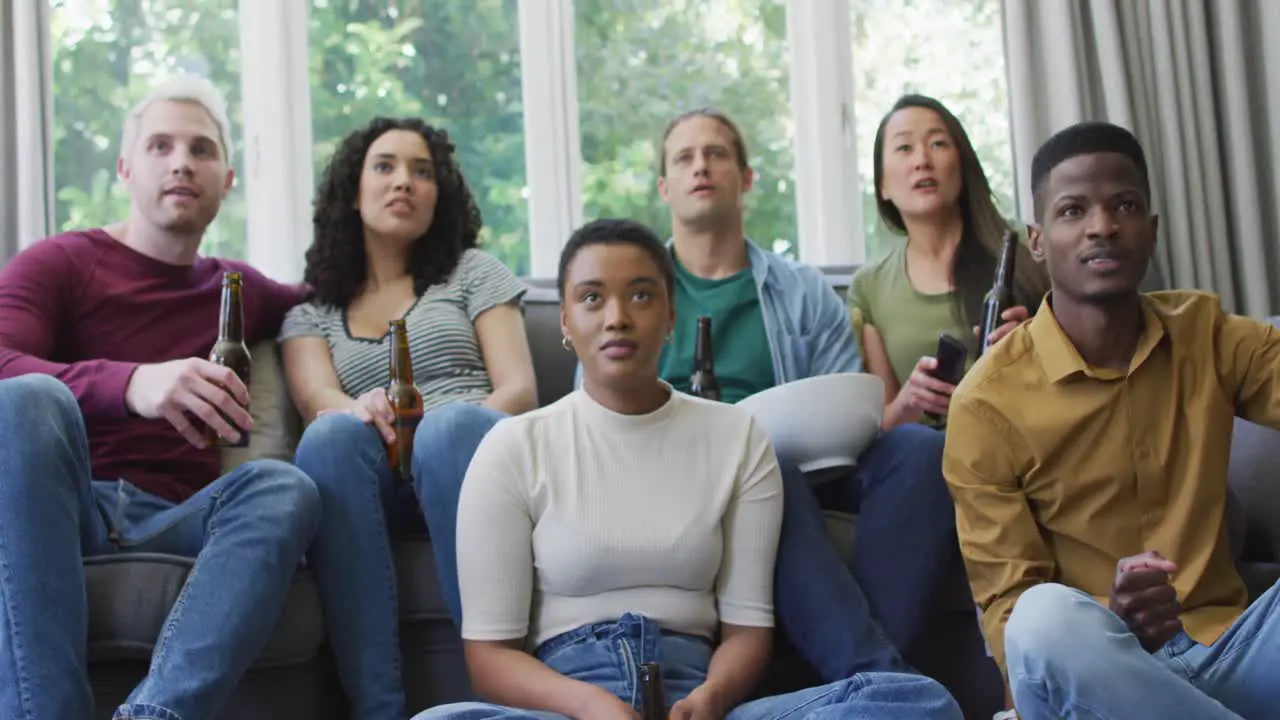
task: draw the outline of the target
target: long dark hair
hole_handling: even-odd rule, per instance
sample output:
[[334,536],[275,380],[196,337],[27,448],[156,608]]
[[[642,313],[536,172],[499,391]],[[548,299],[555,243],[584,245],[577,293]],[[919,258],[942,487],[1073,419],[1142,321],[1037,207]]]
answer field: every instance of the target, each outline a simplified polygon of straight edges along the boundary
[[[997,208],[990,185],[966,132],[960,122],[940,101],[928,96],[909,94],[901,97],[880,122],[874,139],[873,162],[877,207],[882,222],[896,232],[906,235],[906,226],[898,207],[880,195],[883,179],[883,156],[886,125],[895,113],[906,108],[916,107],[933,111],[941,118],[959,153],[963,187],[958,200],[963,226],[961,240],[954,256],[951,272],[954,289],[953,316],[967,327],[981,323],[983,298],[994,282],[995,262],[1000,252],[1004,231],[1012,228]],[[1014,277],[1014,295],[1018,304],[1026,306],[1031,313],[1035,312],[1042,297],[1049,290],[1046,277],[1025,246],[1019,244]]]
[[395,119],[380,117],[346,137],[338,147],[325,171],[315,198],[313,215],[314,241],[306,253],[305,282],[312,286],[317,302],[344,309],[354,300],[366,281],[367,265],[363,224],[357,208],[361,175],[368,150],[374,141],[390,130],[407,130],[421,134],[429,148],[435,171],[438,195],[433,219],[425,234],[414,242],[406,260],[406,269],[414,278],[415,295],[421,295],[429,287],[445,280],[451,275],[465,250],[476,247],[482,224],[481,214],[456,161],[455,148],[445,131],[435,128],[416,118]]

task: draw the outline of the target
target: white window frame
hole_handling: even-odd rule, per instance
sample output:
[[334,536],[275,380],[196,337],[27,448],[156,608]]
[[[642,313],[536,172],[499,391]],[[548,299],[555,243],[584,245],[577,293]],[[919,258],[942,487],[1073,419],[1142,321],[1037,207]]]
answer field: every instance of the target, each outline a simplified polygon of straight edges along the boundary
[[800,261],[819,266],[848,265],[865,261],[865,244],[860,183],[858,176],[849,0],[789,0],[787,7],[787,32],[790,55],[790,102],[793,118],[797,213]]
[[574,50],[574,9],[572,0],[519,0],[519,27],[524,124],[530,252],[530,276],[541,278],[556,276],[560,251],[572,232],[583,223],[579,113],[576,60]]
[[311,3],[307,0],[286,0],[280,1],[240,0],[239,9],[244,156],[242,180],[247,207],[246,250],[247,260],[270,277],[290,283],[302,279],[305,253],[312,240],[311,202],[315,192],[309,68],[309,12]]
[[[247,259],[272,277],[289,282],[300,279],[312,233],[310,205],[315,188],[313,176],[308,22],[311,0],[239,0],[243,109],[244,167],[239,170],[247,202]],[[788,0],[787,12],[792,120],[795,128],[796,190],[800,260],[818,266],[847,265],[863,261],[865,250],[854,129],[849,0]],[[518,0],[531,274],[539,279],[554,276],[560,250],[572,231],[583,222],[581,163],[573,0]],[[22,171],[35,188],[45,188],[41,201],[25,201],[43,217],[35,238],[47,233],[50,223],[52,178],[50,73],[44,73],[36,87],[44,89],[29,131],[44,144],[32,143],[30,153],[43,153],[43,163],[30,156]],[[48,30],[48,1],[18,5],[38,8],[33,26]],[[48,67],[49,47],[44,41],[42,67]]]

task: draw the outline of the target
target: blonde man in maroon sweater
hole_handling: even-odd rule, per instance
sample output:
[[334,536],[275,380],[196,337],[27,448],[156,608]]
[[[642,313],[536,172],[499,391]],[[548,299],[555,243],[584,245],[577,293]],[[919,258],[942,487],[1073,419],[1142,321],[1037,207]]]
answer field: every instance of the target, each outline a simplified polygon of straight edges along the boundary
[[114,717],[177,720],[211,719],[272,633],[295,569],[317,533],[323,511],[316,485],[292,464],[259,460],[221,476],[219,451],[201,436],[206,422],[231,441],[251,428],[246,387],[229,370],[205,361],[216,335],[221,278],[227,269],[243,273],[247,341],[273,338],[286,311],[301,300],[304,290],[275,283],[245,264],[199,256],[200,240],[232,185],[225,102],[211,84],[199,78],[179,77],[155,89],[126,119],[118,171],[133,196],[128,220],[118,225],[64,234],[38,242],[0,268],[0,678],[0,716],[8,720],[82,720],[95,715],[87,674],[87,613],[82,557],[127,552],[161,552],[195,557],[195,564],[156,644],[150,671]]

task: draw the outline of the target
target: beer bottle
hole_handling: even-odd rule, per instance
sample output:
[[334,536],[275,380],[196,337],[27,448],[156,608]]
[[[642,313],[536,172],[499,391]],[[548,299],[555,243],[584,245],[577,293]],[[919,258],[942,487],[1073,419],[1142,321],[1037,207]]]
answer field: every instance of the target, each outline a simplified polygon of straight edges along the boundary
[[403,481],[412,482],[411,465],[415,431],[423,415],[423,398],[414,381],[406,322],[403,318],[390,321],[391,347],[390,353],[391,369],[391,380],[387,390],[388,401],[394,414],[393,427],[396,439],[387,448],[392,471]]
[[694,358],[694,368],[690,380],[690,394],[704,398],[717,401],[721,400],[721,389],[714,368],[714,354],[712,342],[712,322],[710,317],[703,316],[697,318],[697,334]]
[[662,675],[659,663],[649,662],[641,666],[639,676],[641,688],[641,720],[667,720],[667,710],[665,693],[662,682]]
[[979,341],[979,354],[985,353],[988,348],[990,335],[1002,324],[1001,314],[1014,305],[1015,299],[1013,294],[1014,274],[1018,241],[1016,233],[1011,230],[1005,230],[1001,254],[999,258],[993,286],[985,296],[983,310],[983,319]]
[[[251,364],[251,355],[245,343],[244,327],[242,275],[236,271],[228,271],[223,274],[218,336],[208,358],[209,362],[230,368],[247,388],[250,384]],[[239,441],[232,443],[220,437],[212,427],[206,427],[205,433],[207,441],[213,446],[248,447],[250,435],[249,431],[241,429]],[[235,424],[219,411],[225,420],[235,428]]]

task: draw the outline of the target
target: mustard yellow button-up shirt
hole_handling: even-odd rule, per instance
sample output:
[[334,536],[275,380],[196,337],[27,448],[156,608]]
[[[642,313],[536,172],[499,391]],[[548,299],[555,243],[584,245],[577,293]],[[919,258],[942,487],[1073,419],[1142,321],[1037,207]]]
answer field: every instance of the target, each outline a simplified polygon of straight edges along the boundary
[[1037,583],[1054,582],[1080,589],[1106,605],[1119,559],[1153,549],[1179,566],[1171,581],[1183,606],[1182,624],[1193,639],[1208,645],[1233,623],[1247,604],[1247,593],[1229,551],[1226,521],[1227,474],[1234,415],[1268,426],[1280,428],[1280,331],[1262,322],[1224,313],[1216,296],[1197,292],[1163,292],[1143,296],[1144,328],[1127,373],[1087,366],[1058,323],[1047,300],[1034,319],[1007,335],[963,380],[951,401],[943,467],[956,506],[959,541],[987,641],[1001,669],[1005,668],[1004,627],[1020,594]]

